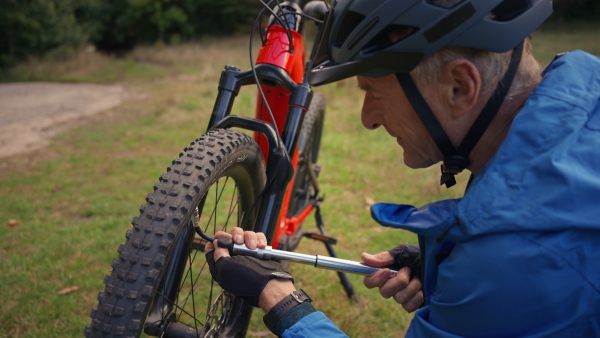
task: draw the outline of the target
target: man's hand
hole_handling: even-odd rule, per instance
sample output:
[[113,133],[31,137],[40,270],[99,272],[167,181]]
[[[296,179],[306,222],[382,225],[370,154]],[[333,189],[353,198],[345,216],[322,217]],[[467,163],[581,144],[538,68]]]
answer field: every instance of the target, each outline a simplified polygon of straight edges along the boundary
[[[264,286],[262,283],[253,284],[249,284],[247,279],[241,282],[245,287],[244,293],[253,293],[258,295],[258,306],[266,313],[276,304],[291,293],[296,290],[291,279],[275,278],[268,280]],[[264,249],[268,243],[264,234],[244,230],[237,227],[232,229],[230,233],[220,231],[215,234],[215,239],[226,236],[232,238],[235,244],[244,244],[250,249]],[[265,261],[261,262],[254,258],[248,257],[236,256],[236,259],[241,259],[251,264],[250,269],[245,269],[246,273],[252,273],[251,279],[259,279],[263,278],[265,273],[272,269],[280,269],[280,264],[273,261]],[[207,255],[207,260],[214,259],[214,261],[208,263],[211,268],[211,273],[216,280],[215,274],[219,274],[216,263],[219,259],[231,257],[227,249],[218,247],[216,241],[213,243],[208,243],[205,247],[205,252]],[[238,289],[238,288],[234,287],[236,290],[227,290],[235,294]],[[248,290],[249,285],[253,290]]]
[[[416,310],[420,307],[424,300],[421,281],[416,277],[410,278],[411,270],[407,267],[402,267],[395,276],[391,276],[391,271],[388,269],[383,269],[371,275],[364,278],[364,285],[370,289],[378,287],[381,295],[387,299],[391,297],[407,311],[412,312]],[[375,255],[364,253],[360,256],[365,264],[374,267],[385,267],[394,263],[394,258],[390,252],[386,251]]]

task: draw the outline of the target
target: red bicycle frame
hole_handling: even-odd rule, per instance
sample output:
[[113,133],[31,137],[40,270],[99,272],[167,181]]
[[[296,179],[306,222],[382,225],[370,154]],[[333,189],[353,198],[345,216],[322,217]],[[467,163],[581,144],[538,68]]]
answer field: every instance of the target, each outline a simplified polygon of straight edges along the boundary
[[[288,31],[279,25],[272,24],[266,28],[268,32],[265,45],[260,48],[256,64],[269,64],[284,69],[295,83],[300,84],[304,79],[304,69],[306,60],[304,40],[301,34],[291,29]],[[288,218],[288,207],[291,196],[292,179],[288,185],[275,231],[272,240],[272,246],[277,248],[282,234],[292,235],[311,212],[312,206],[310,205],[296,217]],[[272,112],[279,131],[283,131],[289,108],[290,93],[284,89],[261,85],[266,100]],[[272,123],[271,117],[260,94],[257,94],[256,119]],[[256,132],[253,136],[261,148],[266,161],[268,158],[269,143],[262,134]],[[293,170],[296,171],[298,160],[298,151],[297,147],[292,157]],[[293,48],[290,48],[288,32],[292,34]]]

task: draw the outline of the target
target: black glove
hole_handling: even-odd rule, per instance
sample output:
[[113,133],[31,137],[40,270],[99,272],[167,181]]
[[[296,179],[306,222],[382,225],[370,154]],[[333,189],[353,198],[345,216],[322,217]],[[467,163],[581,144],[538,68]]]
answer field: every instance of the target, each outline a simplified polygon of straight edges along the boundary
[[214,260],[214,250],[206,254],[206,257],[212,277],[223,289],[237,296],[239,296],[249,301],[252,306],[258,307],[259,300],[259,296],[269,281],[276,278],[287,279],[294,282],[292,275],[281,266],[280,262],[262,260],[248,256],[221,257],[216,263]]
[[416,277],[422,280],[422,262],[420,250],[418,245],[402,244],[397,247],[387,251],[394,257],[394,263],[387,267],[391,269],[398,270],[406,266],[411,269],[411,278]]

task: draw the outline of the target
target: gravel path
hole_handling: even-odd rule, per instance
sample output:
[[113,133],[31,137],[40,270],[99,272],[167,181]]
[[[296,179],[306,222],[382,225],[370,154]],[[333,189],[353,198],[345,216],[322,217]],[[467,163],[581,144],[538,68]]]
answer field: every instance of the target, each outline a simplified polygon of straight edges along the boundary
[[84,117],[107,110],[120,104],[130,96],[122,85],[44,83],[10,83],[8,84],[0,84],[0,158],[18,155],[45,147],[49,142],[49,138],[66,129],[78,124]]

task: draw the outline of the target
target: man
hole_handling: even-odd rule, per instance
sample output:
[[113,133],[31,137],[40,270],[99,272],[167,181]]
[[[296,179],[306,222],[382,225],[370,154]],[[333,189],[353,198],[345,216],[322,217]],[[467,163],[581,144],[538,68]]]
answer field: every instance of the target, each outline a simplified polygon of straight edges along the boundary
[[[526,38],[552,12],[550,0],[505,1],[417,0],[405,1],[341,0],[334,3],[309,80],[316,86],[357,75],[360,87],[366,92],[361,121],[369,130],[383,126],[404,150],[404,163],[411,168],[427,167],[443,161],[441,184],[454,185],[454,174],[466,169],[475,175],[463,199],[438,201],[419,208],[407,205],[379,204],[372,207],[373,217],[381,224],[418,233],[423,271],[412,278],[410,269],[403,268],[393,277],[386,268],[364,279],[367,288],[378,288],[383,297],[392,297],[408,311],[418,310],[406,335],[413,337],[480,336],[589,337],[600,335],[600,207],[600,60],[577,50],[554,60],[541,75]],[[258,305],[266,312],[265,324],[279,336],[319,337],[344,335],[322,314],[306,303],[285,298],[296,290],[291,281],[278,267],[270,267],[275,274],[265,273],[256,293]],[[208,258],[217,280],[221,272],[232,266],[226,250],[208,247]],[[382,267],[395,262],[406,246],[373,255],[363,254],[362,259],[368,265]],[[231,234],[236,242],[253,248],[266,246],[264,235],[234,229]],[[296,291],[296,299],[307,299]]]

